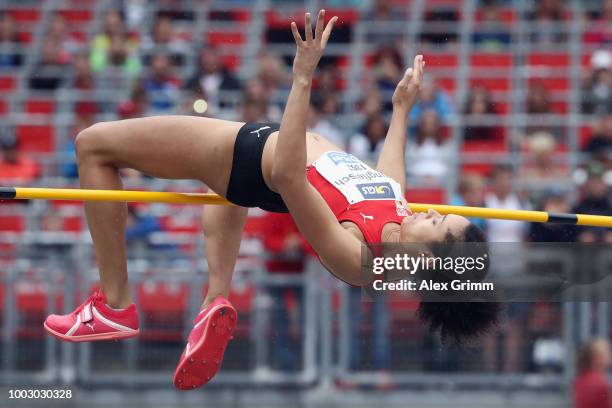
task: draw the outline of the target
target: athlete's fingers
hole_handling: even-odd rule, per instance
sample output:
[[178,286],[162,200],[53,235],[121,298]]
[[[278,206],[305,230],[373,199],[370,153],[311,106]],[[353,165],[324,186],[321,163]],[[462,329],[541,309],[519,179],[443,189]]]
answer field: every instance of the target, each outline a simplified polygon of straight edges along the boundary
[[327,25],[324,30],[322,36],[321,46],[322,48],[326,47],[328,41],[332,31],[334,25],[338,18],[339,17],[335,16],[327,23]]
[[297,23],[293,22],[291,24],[291,30],[295,41],[298,46],[302,44],[303,41],[300,34],[296,24]]
[[324,22],[325,10],[323,9],[319,11],[317,18],[315,29],[315,41],[319,43],[320,43],[322,39],[322,35],[324,28]]
[[423,69],[423,57],[422,55],[418,55],[414,58],[413,69],[414,74],[413,79],[415,83],[420,84],[422,79]]
[[306,13],[305,16],[305,36],[306,42],[307,44],[311,44],[313,39],[311,17],[310,13]]

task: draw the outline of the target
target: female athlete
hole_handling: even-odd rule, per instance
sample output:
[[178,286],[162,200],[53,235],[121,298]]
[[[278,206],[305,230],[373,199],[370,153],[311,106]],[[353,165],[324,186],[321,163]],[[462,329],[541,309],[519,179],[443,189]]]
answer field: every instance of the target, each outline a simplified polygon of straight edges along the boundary
[[[408,114],[417,97],[423,74],[424,62],[421,55],[416,56],[412,67],[405,72],[392,97],[393,111],[387,136],[376,169],[371,168],[319,135],[306,132],[306,121],[313,75],[325,48],[337,17],[324,24],[325,13],[323,9],[318,15],[313,34],[310,14],[305,14],[305,37],[303,41],[294,21],[290,26],[298,48],[293,65],[293,82],[281,123],[242,123],[198,117],[162,116],[95,124],[81,132],[76,139],[80,185],[86,189],[122,189],[119,168],[133,168],[151,176],[168,179],[192,179],[201,181],[237,206],[211,206],[204,211],[203,227],[209,270],[209,289],[174,375],[174,385],[181,389],[193,389],[206,383],[217,373],[236,322],[236,312],[227,299],[248,208],[257,207],[270,211],[289,212],[325,267],[337,278],[354,285],[361,285],[361,249],[363,243],[398,242],[422,243],[424,247],[442,241],[482,241],[482,233],[465,218],[455,215],[442,216],[434,211],[412,215],[403,196],[405,185],[404,153]],[[138,319],[128,286],[125,245],[126,204],[111,202],[87,202],[85,211],[100,272],[101,288],[69,315],[50,315],[45,322],[46,331],[61,339],[74,342],[129,338],[138,335]],[[459,304],[424,304],[420,315],[433,326],[455,337],[468,336],[481,331],[494,320],[494,313],[489,313],[485,304],[463,307]]]

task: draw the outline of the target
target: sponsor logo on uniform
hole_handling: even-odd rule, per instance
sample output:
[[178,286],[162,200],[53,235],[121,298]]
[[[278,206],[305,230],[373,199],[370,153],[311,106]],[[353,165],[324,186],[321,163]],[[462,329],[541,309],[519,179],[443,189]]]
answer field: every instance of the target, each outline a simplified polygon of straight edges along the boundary
[[334,165],[343,164],[350,164],[361,163],[361,161],[354,156],[350,154],[343,152],[330,152],[329,151],[328,156],[334,164]]
[[378,183],[372,183],[358,184],[356,185],[359,191],[362,195],[364,199],[394,199],[395,197],[392,186],[389,182],[380,182]]
[[395,201],[396,207],[396,212],[398,216],[408,216],[410,215],[406,207],[404,206],[402,201],[398,200]]

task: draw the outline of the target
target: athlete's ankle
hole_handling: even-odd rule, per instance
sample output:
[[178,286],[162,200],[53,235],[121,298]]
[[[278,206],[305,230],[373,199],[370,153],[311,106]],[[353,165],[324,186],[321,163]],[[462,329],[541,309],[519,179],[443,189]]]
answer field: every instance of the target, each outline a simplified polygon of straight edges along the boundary
[[201,310],[203,310],[209,306],[217,297],[221,296],[227,298],[229,294],[217,292],[208,292],[201,306]]
[[113,297],[113,296],[106,295],[106,305],[111,308],[114,309],[124,309],[128,307],[132,304],[132,300],[130,296]]

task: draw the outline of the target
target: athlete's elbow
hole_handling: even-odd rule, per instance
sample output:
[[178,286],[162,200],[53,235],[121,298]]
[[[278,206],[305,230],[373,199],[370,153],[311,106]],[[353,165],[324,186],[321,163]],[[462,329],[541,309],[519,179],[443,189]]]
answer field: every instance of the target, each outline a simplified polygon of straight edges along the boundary
[[273,166],[271,173],[271,178],[272,182],[276,188],[280,190],[288,188],[294,184],[298,179],[296,172],[281,166],[275,165],[277,166]]

